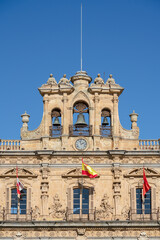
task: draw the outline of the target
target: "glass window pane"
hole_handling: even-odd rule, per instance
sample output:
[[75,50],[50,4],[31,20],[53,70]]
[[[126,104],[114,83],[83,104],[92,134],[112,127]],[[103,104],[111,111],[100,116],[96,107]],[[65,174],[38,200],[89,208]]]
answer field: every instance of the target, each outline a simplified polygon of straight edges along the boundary
[[80,214],[80,189],[76,188],[78,189],[74,189],[73,192],[73,214]]
[[136,191],[136,204],[137,214],[142,214],[142,189],[141,188],[137,188]]
[[89,214],[89,189],[84,188],[82,192],[82,214]]
[[147,214],[151,214],[151,188],[146,194],[144,200],[144,213]]

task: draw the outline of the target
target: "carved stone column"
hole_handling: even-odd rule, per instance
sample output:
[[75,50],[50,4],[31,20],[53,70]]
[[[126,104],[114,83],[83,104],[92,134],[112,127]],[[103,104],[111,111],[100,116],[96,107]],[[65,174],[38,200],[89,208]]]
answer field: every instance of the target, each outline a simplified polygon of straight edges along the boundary
[[98,106],[99,98],[98,93],[95,93],[94,102],[94,135],[100,135],[99,128],[100,122],[99,124],[99,119],[97,119],[98,114],[99,116],[98,111]]
[[121,215],[121,179],[120,181],[121,170],[119,166],[119,164],[113,164],[113,168],[112,170],[114,179],[113,180],[113,190],[114,206],[114,216],[115,220],[118,219],[120,219]]
[[67,93],[63,93],[63,99],[62,97],[63,105],[63,124],[62,122],[63,126],[63,136],[68,135],[68,121],[67,123],[68,119],[66,116],[67,108],[68,97],[67,99]]
[[41,183],[41,194],[42,210],[42,215],[44,218],[45,220],[45,216],[48,215],[48,196],[49,182],[47,181],[48,177],[49,170],[47,166],[49,165],[47,164],[42,164],[42,167],[40,171],[42,173],[42,177],[43,181]]
[[49,136],[49,125],[50,125],[48,117],[49,116],[48,111],[48,101],[49,103],[48,99],[48,95],[45,95],[43,99],[44,111],[44,130],[42,140],[42,147],[43,149],[47,149],[48,148]]
[[113,119],[112,127],[113,131],[112,129],[113,141],[113,149],[119,148],[118,147],[119,143],[118,145],[119,139],[118,140],[119,135],[119,131],[118,133],[119,127],[119,123],[118,108],[118,95],[116,94],[114,94],[113,99],[113,115],[112,119]]
[[48,104],[49,100],[48,99],[48,95],[45,95],[43,99],[44,111],[44,136],[49,136],[49,130],[48,115]]
[[62,124],[63,128],[62,141],[62,150],[65,150],[67,145],[68,135],[69,130],[69,126],[68,122],[71,120],[67,117],[67,101],[68,103],[67,93],[63,93],[63,99],[62,97],[63,105],[63,120]]

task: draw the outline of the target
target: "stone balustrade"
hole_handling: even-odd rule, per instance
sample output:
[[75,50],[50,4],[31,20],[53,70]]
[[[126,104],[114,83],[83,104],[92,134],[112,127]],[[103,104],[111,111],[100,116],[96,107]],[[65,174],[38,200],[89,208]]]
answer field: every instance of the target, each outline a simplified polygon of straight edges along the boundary
[[160,148],[160,140],[139,140],[139,145],[141,150],[159,150]]
[[0,150],[20,150],[20,140],[0,140]]

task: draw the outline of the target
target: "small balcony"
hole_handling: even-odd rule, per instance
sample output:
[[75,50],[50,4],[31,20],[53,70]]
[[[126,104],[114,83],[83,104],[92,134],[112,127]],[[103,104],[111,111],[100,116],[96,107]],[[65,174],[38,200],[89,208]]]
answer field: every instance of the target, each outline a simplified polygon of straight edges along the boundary
[[74,209],[68,209],[67,207],[66,214],[66,221],[79,221],[83,222],[92,221],[96,221],[96,209],[78,209],[75,213]]
[[110,126],[105,126],[101,125],[100,128],[100,135],[103,137],[107,138],[112,136],[112,127]]
[[81,136],[85,136],[87,137],[92,136],[92,125],[83,126],[82,128],[82,126],[70,125],[69,128],[69,136],[74,137]]
[[49,127],[49,133],[50,137],[55,138],[57,138],[61,136],[63,131],[63,127],[61,126],[55,126],[53,125]]
[[2,216],[3,221],[17,221],[24,222],[28,221],[28,222],[32,221],[32,209],[28,210],[29,209],[26,209],[21,212],[17,212],[17,209],[13,210],[14,209],[7,209],[3,208],[3,210],[1,214]]
[[132,220],[141,221],[150,221],[155,220],[159,221],[160,214],[159,209],[159,208],[157,209],[130,209],[128,216],[129,220],[134,221]]

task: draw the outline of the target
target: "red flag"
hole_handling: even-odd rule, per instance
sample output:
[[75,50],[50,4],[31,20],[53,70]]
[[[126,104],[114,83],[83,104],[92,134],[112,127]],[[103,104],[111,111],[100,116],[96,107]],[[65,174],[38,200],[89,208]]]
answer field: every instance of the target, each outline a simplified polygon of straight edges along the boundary
[[150,186],[148,182],[146,177],[144,167],[143,170],[143,181],[144,179],[143,188],[143,196],[148,192],[151,187]]

